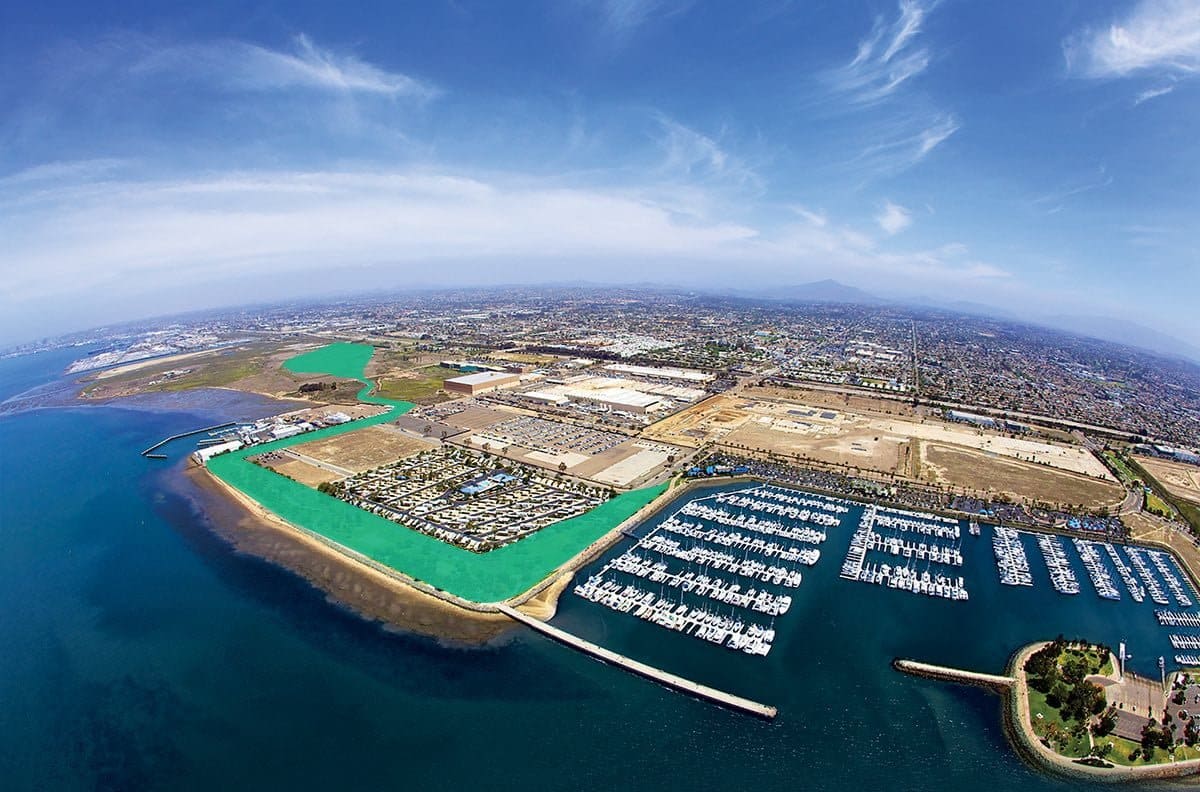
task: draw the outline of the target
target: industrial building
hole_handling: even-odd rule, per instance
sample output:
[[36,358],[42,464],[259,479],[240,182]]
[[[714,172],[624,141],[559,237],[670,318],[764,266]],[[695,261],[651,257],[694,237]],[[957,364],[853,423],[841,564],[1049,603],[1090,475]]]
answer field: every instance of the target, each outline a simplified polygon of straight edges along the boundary
[[506,372],[485,371],[445,380],[444,389],[449,392],[460,393],[468,395],[476,395],[518,383],[520,378],[515,374]]
[[711,382],[715,379],[715,375],[701,371],[671,367],[653,367],[623,364],[612,364],[604,367],[606,371],[620,374],[655,379],[676,380],[695,384]]

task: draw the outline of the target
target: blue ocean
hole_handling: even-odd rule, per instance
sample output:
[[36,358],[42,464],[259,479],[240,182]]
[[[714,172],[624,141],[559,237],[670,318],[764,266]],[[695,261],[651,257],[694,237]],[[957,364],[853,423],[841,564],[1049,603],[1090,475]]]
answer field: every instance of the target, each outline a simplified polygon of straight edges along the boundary
[[483,648],[465,648],[386,629],[346,611],[294,574],[235,551],[216,535],[181,469],[188,443],[168,445],[169,461],[145,460],[138,452],[165,436],[214,423],[271,414],[276,404],[219,390],[94,405],[72,404],[60,372],[77,354],[71,350],[0,360],[0,675],[0,783],[8,790],[256,789],[571,790],[609,789],[872,790],[965,790],[984,786],[992,792],[1086,788],[1086,784],[1046,776],[1019,761],[1002,734],[1000,699],[986,692],[902,676],[889,665],[897,655],[998,673],[1021,644],[1062,634],[1132,647],[1131,667],[1151,676],[1170,647],[1149,603],[1102,601],[1079,568],[1082,592],[1073,598],[1055,594],[1043,573],[1028,590],[999,586],[987,539],[964,543],[970,602],[956,603],[841,580],[836,576],[852,527],[831,535],[778,626],[779,636],[768,658],[742,656],[566,594],[554,623],[640,660],[778,707],[776,721],[759,720],[684,696],[582,656],[521,627]]

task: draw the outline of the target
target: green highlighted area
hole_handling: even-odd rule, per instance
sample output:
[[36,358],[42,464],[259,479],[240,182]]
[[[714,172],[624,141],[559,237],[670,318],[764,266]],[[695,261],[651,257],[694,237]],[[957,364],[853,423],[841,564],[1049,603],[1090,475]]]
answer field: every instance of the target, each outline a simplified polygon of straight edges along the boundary
[[461,598],[477,602],[503,601],[524,592],[667,489],[665,484],[619,495],[584,515],[555,523],[520,541],[482,554],[472,553],[370,513],[247,461],[248,457],[334,436],[390,421],[412,408],[413,404],[372,396],[363,371],[374,350],[370,345],[337,343],[287,360],[283,367],[294,373],[323,374],[365,382],[359,400],[392,408],[380,415],[212,457],[208,464],[209,471],[286,521],[320,535],[391,568]]

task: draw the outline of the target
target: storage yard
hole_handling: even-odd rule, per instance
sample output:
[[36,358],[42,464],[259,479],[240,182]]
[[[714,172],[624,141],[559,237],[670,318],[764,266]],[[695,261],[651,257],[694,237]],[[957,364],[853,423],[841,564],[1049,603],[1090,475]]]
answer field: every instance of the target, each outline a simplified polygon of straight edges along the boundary
[[511,543],[553,523],[581,515],[605,501],[604,491],[557,480],[545,473],[523,466],[501,466],[495,459],[448,447],[424,451],[343,480],[333,492],[340,498],[367,511],[466,549],[480,553]]
[[455,446],[497,454],[507,459],[598,484],[624,489],[647,484],[667,475],[669,463],[682,461],[689,451],[674,445],[634,437],[618,432],[540,417],[533,411],[471,399],[465,399],[440,405],[417,409],[397,422],[401,428],[420,436],[440,439]]

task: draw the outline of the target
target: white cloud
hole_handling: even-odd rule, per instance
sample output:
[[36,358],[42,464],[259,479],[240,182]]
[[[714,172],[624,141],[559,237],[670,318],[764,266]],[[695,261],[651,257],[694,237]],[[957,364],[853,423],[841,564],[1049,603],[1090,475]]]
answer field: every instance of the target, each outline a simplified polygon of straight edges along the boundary
[[907,228],[912,224],[911,212],[904,207],[887,200],[883,209],[875,218],[877,223],[883,231],[889,235],[894,235]]
[[1190,75],[1200,72],[1200,4],[1193,0],[1141,0],[1126,17],[1102,29],[1088,29],[1075,34],[1064,43],[1064,51],[1069,68],[1074,72],[1091,77],[1123,77],[1137,72],[1153,71]]
[[65,178],[31,202],[21,184],[0,185],[0,269],[6,284],[0,309],[11,321],[47,306],[84,305],[98,292],[116,304],[137,294],[170,294],[175,301],[195,287],[254,281],[253,289],[238,292],[245,301],[271,299],[285,288],[313,293],[403,282],[434,283],[545,282],[570,274],[604,282],[628,282],[667,277],[684,270],[697,282],[770,283],[804,268],[823,277],[844,272],[885,284],[965,285],[1007,276],[1002,270],[972,261],[960,245],[907,253],[880,249],[870,234],[801,208],[794,222],[771,226],[677,213],[673,205],[653,200],[651,187],[602,188],[545,184],[524,175],[465,176],[444,168],[394,171],[232,172],[178,180],[103,180],[83,182]]
[[1114,181],[1112,175],[1108,173],[1105,166],[1101,165],[1094,176],[1047,193],[1033,199],[1033,205],[1038,206],[1049,206],[1050,208],[1046,210],[1046,214],[1056,214],[1064,209],[1064,203],[1070,198],[1085,193],[1110,186]]
[[735,189],[759,192],[764,188],[763,180],[755,170],[738,157],[725,150],[715,139],[660,114],[655,117],[662,131],[658,143],[664,155],[658,171],[663,177],[723,186]]
[[961,128],[957,118],[951,114],[941,114],[929,119],[897,119],[875,130],[871,137],[883,141],[869,144],[852,162],[866,170],[869,176],[882,176],[893,175],[916,166]]
[[1143,90],[1134,100],[1134,106],[1139,105],[1146,101],[1169,94],[1174,90],[1176,86],[1172,84],[1165,86]]
[[250,92],[298,89],[425,98],[436,95],[437,91],[432,85],[403,74],[368,63],[351,54],[341,54],[317,46],[308,36],[302,34],[295,37],[291,51],[276,50],[243,41],[221,40],[184,44],[163,44],[150,40],[140,40],[137,47],[120,48],[134,55],[128,66],[128,73],[134,76],[168,75],[213,85],[229,90]]
[[588,0],[589,4],[595,7],[601,17],[601,33],[622,44],[635,31],[652,20],[674,16],[685,12],[692,6],[692,0]]
[[915,43],[927,15],[935,4],[916,0],[900,0],[898,17],[888,25],[879,17],[870,34],[860,41],[854,58],[847,64],[831,73],[829,77],[835,89],[848,95],[855,103],[868,104],[877,102],[892,95],[913,78],[924,72],[931,62],[929,51]]

